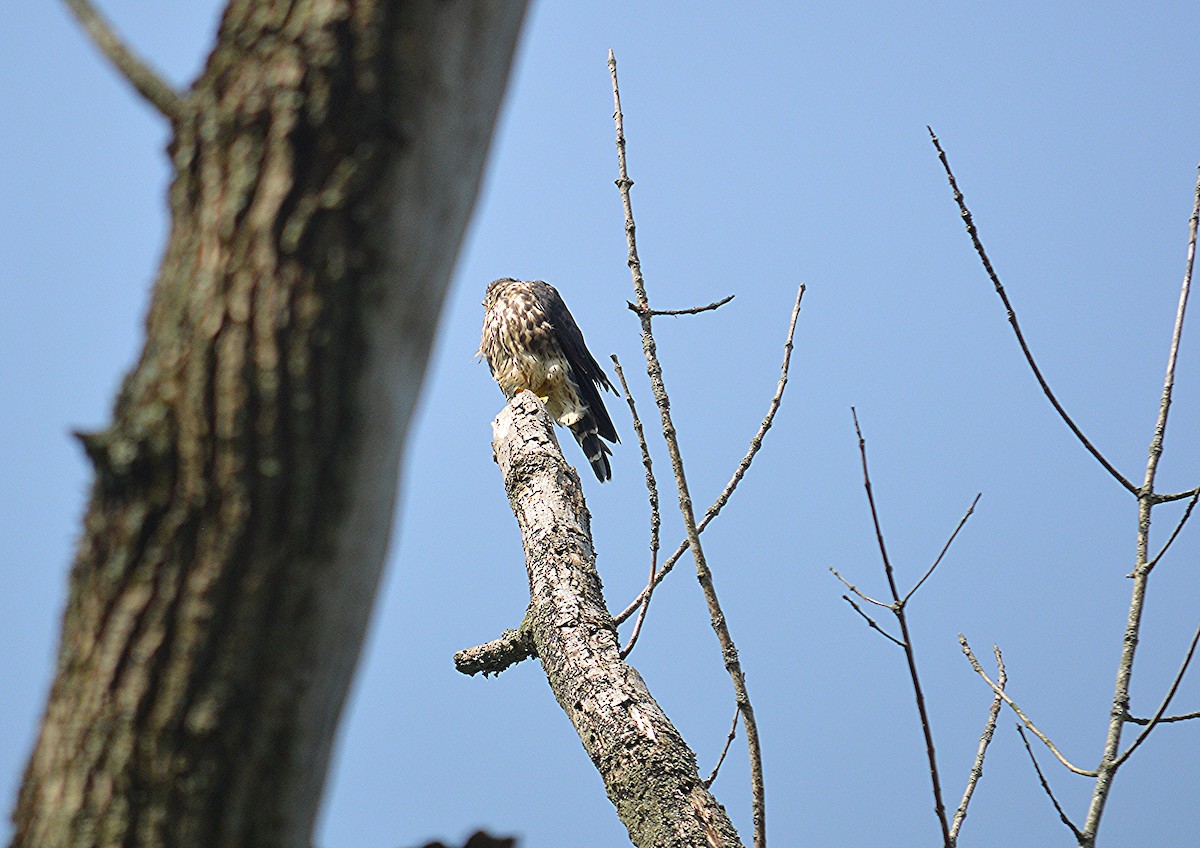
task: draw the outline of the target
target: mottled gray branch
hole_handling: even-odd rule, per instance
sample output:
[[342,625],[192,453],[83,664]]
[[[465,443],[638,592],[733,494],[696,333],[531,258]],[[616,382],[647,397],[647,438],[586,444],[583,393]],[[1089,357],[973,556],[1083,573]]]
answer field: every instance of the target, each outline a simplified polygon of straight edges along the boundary
[[614,116],[619,175],[616,183],[622,199],[628,252],[627,263],[630,269],[641,323],[643,350],[652,391],[660,412],[662,432],[670,456],[678,493],[679,506],[700,584],[709,610],[711,624],[719,642],[725,668],[730,677],[746,732],[750,766],[755,848],[766,848],[765,795],[761,747],[755,715],[736,647],[716,593],[715,584],[701,542],[669,402],[653,335],[651,311],[637,250],[636,227],[632,210],[630,191],[633,183],[628,174],[626,159],[626,145],[615,56],[610,49],[608,59],[614,99]]
[[512,665],[532,656],[536,656],[534,647],[527,625],[523,624],[521,628],[504,631],[499,638],[487,643],[457,652],[454,656],[456,671],[472,676],[480,672],[485,676],[500,673]]
[[[1119,755],[1120,743],[1131,698],[1130,689],[1148,582],[1154,564],[1149,557],[1151,513],[1155,505],[1154,488],[1159,462],[1162,455],[1167,422],[1171,406],[1176,366],[1194,267],[1200,211],[1200,168],[1198,170],[1184,271],[1173,329],[1157,418],[1148,449],[1148,456],[1143,484],[1138,491],[1138,524],[1135,561],[1131,576],[1133,583],[1120,660],[1118,664],[1105,744],[1083,832],[1083,848],[1093,847],[1116,772],[1128,755]],[[1153,721],[1142,734],[1142,739],[1154,726]]]
[[[983,766],[987,750],[993,738],[1002,702],[1000,696],[994,696],[984,728],[981,734],[977,751],[960,804],[956,811],[951,824],[950,835],[956,844],[961,826],[967,814],[970,801],[979,782],[983,775]],[[994,645],[994,653],[998,668],[997,685],[1001,690],[1006,686],[1007,676],[1000,648]]]
[[1155,727],[1162,723],[1165,715],[1186,673],[1200,640],[1200,626],[1194,634],[1178,672],[1155,713],[1146,724],[1143,730],[1128,749],[1116,759],[1113,767],[1118,767],[1131,756],[1136,749],[1142,744]]
[[695,848],[699,846],[741,846],[739,838],[721,805],[710,794],[698,772],[695,755],[651,695],[640,675],[621,658],[616,628],[604,602],[591,539],[590,522],[578,476],[562,456],[551,421],[537,397],[528,391],[519,393],[493,422],[495,457],[522,536],[531,596],[526,625],[555,697],[576,730],[634,844],[640,848]]

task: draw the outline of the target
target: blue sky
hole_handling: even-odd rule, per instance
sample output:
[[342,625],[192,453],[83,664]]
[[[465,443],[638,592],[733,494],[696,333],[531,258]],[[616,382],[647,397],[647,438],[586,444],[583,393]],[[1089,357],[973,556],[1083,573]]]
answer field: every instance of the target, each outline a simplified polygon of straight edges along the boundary
[[[528,597],[517,532],[490,454],[490,423],[502,401],[475,352],[485,283],[501,275],[548,279],[561,289],[599,359],[619,353],[645,412],[652,406],[641,363],[617,189],[606,50],[619,56],[642,263],[654,305],[668,309],[738,295],[716,314],[658,321],[659,344],[695,500],[708,504],[741,456],[775,386],[788,314],[797,284],[808,284],[786,403],[740,493],[706,535],[706,551],[742,657],[764,740],[770,837],[775,845],[937,844],[917,717],[899,651],[862,626],[827,567],[882,594],[848,408],[856,405],[869,441],[877,498],[901,584],[919,577],[978,490],[980,508],[910,610],[949,806],[956,805],[991,696],[962,659],[954,635],[963,630],[981,654],[997,641],[1007,654],[1011,692],[1076,761],[1093,766],[1099,755],[1128,600],[1136,507],[1069,435],[1031,379],[964,232],[924,128],[937,129],[1044,370],[1084,430],[1130,479],[1142,479],[1183,265],[1200,139],[1196,3],[1014,3],[999,5],[893,4],[539,4],[528,21],[483,193],[457,271],[406,461],[390,567],[340,740],[318,837],[322,848],[397,848],[435,837],[460,838],[477,825],[520,835],[529,848],[614,846],[626,838],[600,782],[533,662],[486,681],[457,675],[450,656],[519,623]],[[13,798],[50,680],[61,605],[89,475],[68,430],[104,425],[116,385],[140,348],[143,311],[165,238],[166,128],[108,69],[57,3],[13,6],[0,26],[0,164],[6,179],[0,222],[7,308],[0,310],[0,527],[5,563],[0,570],[0,711],[0,798]],[[633,662],[709,769],[732,716],[732,694],[687,561],[661,589]],[[1199,833],[1200,726],[1160,728],[1117,777],[1101,844],[1190,845]],[[624,404],[609,404],[621,436],[610,485],[584,480],[607,595],[619,609],[645,580],[647,516],[640,464]],[[1006,712],[960,844],[1071,844],[1034,778]],[[1173,676],[1197,619],[1197,528],[1189,528],[1153,578],[1134,688],[1134,712],[1150,714]],[[180,84],[201,67],[219,5],[113,2],[104,8],[142,53]],[[1200,481],[1200,385],[1194,332],[1186,331],[1160,487],[1185,490]],[[749,839],[746,757],[737,744],[714,789]],[[1041,758],[1062,802],[1081,821],[1091,786]],[[1180,711],[1200,706],[1195,676],[1175,698]],[[682,538],[678,517],[665,512],[664,545]],[[1159,541],[1179,509],[1165,506],[1156,515]],[[660,480],[670,464],[656,445]]]

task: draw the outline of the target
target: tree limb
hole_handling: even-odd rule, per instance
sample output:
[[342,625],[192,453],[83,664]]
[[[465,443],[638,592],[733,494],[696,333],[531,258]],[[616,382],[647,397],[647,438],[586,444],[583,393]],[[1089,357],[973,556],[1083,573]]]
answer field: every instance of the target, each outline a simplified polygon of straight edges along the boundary
[[1139,495],[1139,489],[1115,468],[1091,442],[1067,412],[1057,398],[1036,362],[1023,334],[1014,309],[984,247],[962,193],[959,189],[947,157],[931,127],[926,127],[949,181],[953,196],[976,251],[1006,310],[1008,321],[1012,328],[1022,352],[1041,389],[1056,411],[1088,452],[1128,491],[1135,495]]
[[631,272],[642,331],[643,350],[652,391],[660,412],[663,436],[668,449],[677,486],[679,507],[696,568],[698,581],[702,589],[710,615],[710,622],[720,645],[724,666],[730,678],[745,729],[750,769],[755,848],[766,848],[765,793],[761,746],[754,709],[750,699],[738,653],[717,595],[714,580],[703,549],[667,394],[652,329],[652,317],[638,255],[630,192],[633,182],[627,173],[626,146],[615,55],[611,49],[607,58],[612,83],[619,175],[616,183],[622,199],[628,254],[627,263]]
[[[780,406],[787,383],[794,336],[806,286],[802,283],[797,291],[784,346],[784,355],[775,392],[759,428],[751,440],[746,453],[742,458],[722,492],[706,510],[696,528],[701,532],[720,513],[745,475],[758,452]],[[685,537],[663,564],[655,579],[655,587],[661,582],[688,548],[689,542]],[[647,586],[615,619],[619,625],[638,609],[653,588]]]
[[554,695],[577,731],[636,847],[677,848],[740,846],[741,842],[721,805],[713,798],[699,775],[695,756],[652,696],[637,671],[621,659],[616,629],[602,594],[590,532],[590,521],[577,475],[562,456],[551,422],[537,398],[528,391],[518,394],[493,422],[495,456],[522,535],[531,594],[527,625]]
[[159,75],[135,55],[119,37],[104,18],[100,15],[88,0],[63,0],[94,43],[141,96],[173,123],[180,118],[184,98]]

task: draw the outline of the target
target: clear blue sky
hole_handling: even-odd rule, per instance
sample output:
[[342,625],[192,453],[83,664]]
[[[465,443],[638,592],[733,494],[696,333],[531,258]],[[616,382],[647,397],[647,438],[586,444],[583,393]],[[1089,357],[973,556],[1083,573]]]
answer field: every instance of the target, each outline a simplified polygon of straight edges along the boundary
[[[919,576],[977,491],[985,493],[976,515],[910,610],[950,807],[957,803],[990,697],[960,655],[954,634],[963,630],[982,654],[996,641],[1007,651],[1011,692],[1076,761],[1092,766],[1099,756],[1128,599],[1135,505],[1077,445],[1035,387],[965,235],[924,129],[938,130],[1046,373],[1085,430],[1130,479],[1142,479],[1182,269],[1200,139],[1197,3],[816,4],[539,4],[528,22],[483,193],[457,272],[407,458],[391,565],[343,729],[319,833],[320,848],[400,848],[432,837],[460,838],[477,825],[520,835],[528,848],[600,848],[626,839],[600,782],[533,662],[486,681],[457,675],[450,655],[519,623],[528,598],[517,535],[489,449],[489,423],[502,401],[475,352],[485,282],[506,274],[558,284],[599,358],[620,354],[649,413],[617,196],[606,50],[619,57],[641,254],[653,303],[667,309],[738,295],[717,314],[659,321],[659,343],[696,500],[708,504],[744,450],[774,389],[788,311],[798,283],[809,284],[786,404],[739,496],[704,538],[742,657],[765,745],[770,836],[774,845],[934,845],[938,840],[918,726],[900,652],[867,629],[841,599],[832,565],[869,591],[884,591],[860,481],[849,407],[856,404],[870,443],[877,497],[902,583]],[[56,2],[10,6],[0,27],[0,252],[5,258],[0,334],[0,529],[4,564],[0,571],[0,800],[9,808],[47,691],[70,558],[89,475],[67,430],[105,425],[114,389],[140,347],[142,315],[165,238],[166,128],[113,75]],[[685,562],[659,593],[634,663],[708,769],[719,751],[734,707],[702,600]],[[1108,845],[1194,845],[1200,836],[1200,726],[1163,726],[1119,775],[1101,838]],[[963,846],[1072,844],[1035,781],[1006,712],[962,836]],[[640,464],[624,404],[610,405],[622,436],[611,485],[584,480],[609,602],[620,608],[644,580],[647,517]],[[1134,712],[1152,713],[1197,623],[1199,528],[1190,528],[1153,579],[1134,693]],[[175,82],[191,79],[211,42],[217,4],[111,2],[104,6],[130,40]],[[1200,481],[1200,327],[1186,332],[1161,486],[1181,490]],[[745,756],[738,744],[714,789],[749,838]],[[1042,758],[1062,801],[1081,820],[1091,786]],[[1200,707],[1200,677],[1193,675],[1175,699],[1179,711]],[[666,512],[664,544],[680,539],[679,519]],[[1158,540],[1178,509],[1161,509]]]

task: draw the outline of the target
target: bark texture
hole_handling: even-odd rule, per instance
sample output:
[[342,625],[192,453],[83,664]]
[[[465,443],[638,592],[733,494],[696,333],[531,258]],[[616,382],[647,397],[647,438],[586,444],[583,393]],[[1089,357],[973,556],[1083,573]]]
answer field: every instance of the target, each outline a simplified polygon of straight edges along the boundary
[[528,630],[556,698],[575,727],[635,845],[641,848],[731,848],[742,844],[725,811],[706,788],[698,774],[695,756],[652,696],[638,672],[621,659],[615,626],[604,601],[591,540],[590,523],[578,476],[562,456],[551,422],[537,398],[528,391],[518,394],[493,422],[495,455],[522,535],[531,592],[531,605],[522,629]]
[[16,808],[14,847],[167,846],[309,848],[332,741],[376,590],[392,522],[400,456],[444,294],[476,192],[524,9],[523,3],[230,0],[205,71],[182,100],[172,144],[171,231],[148,317],[145,349],[120,391],[110,428],[80,437],[95,466],[95,480],[71,577],[56,678]]

